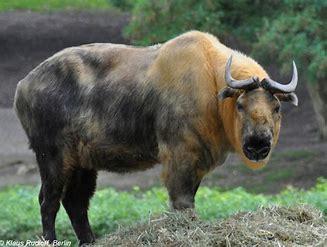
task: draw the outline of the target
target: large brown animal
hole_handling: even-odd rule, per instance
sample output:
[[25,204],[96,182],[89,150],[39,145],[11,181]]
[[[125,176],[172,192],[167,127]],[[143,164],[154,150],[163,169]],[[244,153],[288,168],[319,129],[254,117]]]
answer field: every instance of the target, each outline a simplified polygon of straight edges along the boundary
[[180,209],[194,207],[194,197],[203,176],[218,165],[223,164],[228,153],[236,151],[248,166],[255,168],[263,166],[268,160],[271,152],[278,139],[281,120],[280,101],[290,101],[297,105],[297,99],[294,92],[297,82],[297,72],[294,63],[292,81],[286,85],[273,81],[259,64],[250,58],[223,45],[212,35],[193,30],[163,44],[144,48],[111,44],[93,44],[65,49],[46,60],[31,72],[18,85],[15,98],[15,109],[37,158],[42,184],[39,196],[44,238],[51,241],[55,239],[55,219],[61,201],[69,216],[77,236],[81,244],[94,241],[87,214],[89,200],[95,191],[97,171],[102,169],[121,173],[147,169],[158,163],[163,165],[163,181],[168,190],[173,208]]

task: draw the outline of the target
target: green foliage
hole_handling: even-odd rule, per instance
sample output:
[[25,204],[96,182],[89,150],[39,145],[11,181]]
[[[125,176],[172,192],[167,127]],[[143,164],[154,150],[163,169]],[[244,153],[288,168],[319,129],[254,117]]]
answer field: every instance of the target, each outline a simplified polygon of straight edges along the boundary
[[312,158],[319,154],[316,153],[311,150],[303,149],[304,150],[298,149],[300,150],[290,150],[276,153],[274,157],[273,158],[278,161],[282,159],[295,160],[307,160]]
[[[299,203],[305,203],[313,205],[322,210],[327,214],[327,180],[321,179],[315,187],[307,191],[290,188],[276,195],[251,194],[241,188],[234,189],[229,191],[222,191],[217,188],[200,187],[196,197],[196,209],[202,219],[214,220],[214,219],[226,217],[239,211],[246,211],[253,210],[262,205],[291,205]],[[119,192],[111,188],[107,188],[97,192],[91,203],[90,212],[89,210],[91,224],[97,236],[101,236],[106,233],[114,231],[120,225],[124,226],[148,219],[148,215],[158,214],[168,209],[167,203],[168,197],[166,191],[162,188],[155,188],[143,192],[136,188],[132,191],[128,192]],[[38,201],[37,200],[38,188],[29,186],[14,186],[6,189],[0,192],[0,206],[1,210],[0,219],[0,239],[18,239],[16,240],[35,239],[41,235],[41,227]],[[61,207],[57,220],[57,232],[61,239],[67,239],[76,241],[67,216]]]
[[0,11],[17,10],[29,10],[38,11],[61,10],[80,10],[101,9],[107,9],[111,7],[109,0],[50,0],[46,1],[42,0],[0,0]]
[[221,14],[221,11],[207,11],[211,8],[215,8],[207,1],[191,1],[183,0],[179,1],[161,0],[157,1],[153,0],[144,0],[137,3],[133,11],[133,16],[129,26],[126,30],[126,33],[135,43],[144,45],[153,43],[162,42],[177,35],[179,33],[187,31],[191,29],[200,29],[206,26],[209,31],[212,25],[215,21],[218,26],[220,25],[219,18]]
[[139,0],[51,0],[47,1],[41,0],[2,0],[0,3],[0,11],[17,10],[47,11],[56,10],[93,10],[108,9],[114,7],[124,11],[129,11],[133,9],[135,5]]
[[267,63],[274,61],[282,65],[282,71],[289,71],[291,66],[290,62],[292,59],[296,60],[301,74],[308,82],[315,82],[326,79],[327,67],[327,60],[326,51],[327,45],[326,34],[327,30],[326,25],[327,1],[284,0],[288,7],[286,11],[281,13],[276,19],[269,22],[267,20],[258,37],[258,42],[254,44],[253,49],[254,55],[260,58]]
[[141,44],[146,44],[162,42],[181,33],[189,30],[196,29],[209,32],[214,34],[221,38],[225,38],[228,35],[233,34],[242,36],[247,38],[249,42],[255,39],[255,33],[263,24],[261,19],[275,16],[274,8],[280,6],[279,1],[269,0],[263,4],[259,1],[241,0],[230,1],[226,0],[182,0],[178,1],[168,0],[140,0],[134,7],[132,20],[129,26],[126,30],[126,34],[136,43]]
[[112,5],[124,11],[129,11],[133,9],[135,5],[139,0],[109,0]]

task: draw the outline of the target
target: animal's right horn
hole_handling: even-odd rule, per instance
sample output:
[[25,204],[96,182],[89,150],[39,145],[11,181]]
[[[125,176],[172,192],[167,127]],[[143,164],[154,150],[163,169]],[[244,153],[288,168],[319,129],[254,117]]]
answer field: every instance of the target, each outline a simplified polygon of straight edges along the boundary
[[231,75],[231,69],[232,59],[232,55],[231,55],[228,60],[226,64],[225,73],[225,80],[227,84],[230,88],[237,89],[251,89],[259,87],[259,81],[258,77],[252,77],[248,79],[242,80],[235,80]]

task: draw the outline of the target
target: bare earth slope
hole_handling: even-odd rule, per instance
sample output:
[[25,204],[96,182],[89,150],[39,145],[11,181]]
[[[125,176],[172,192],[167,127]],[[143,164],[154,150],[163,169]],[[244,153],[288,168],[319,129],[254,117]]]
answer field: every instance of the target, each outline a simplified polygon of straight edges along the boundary
[[[128,15],[115,12],[109,11],[105,12],[86,12],[82,13],[72,12],[50,13],[16,12],[0,13],[0,168],[0,187],[16,183],[35,184],[39,182],[39,177],[32,152],[28,148],[27,140],[14,113],[11,108],[17,82],[43,60],[60,50],[66,47],[88,43],[97,42],[128,43],[123,37],[121,31],[128,21]],[[317,130],[312,107],[303,81],[300,80],[300,86],[298,90],[300,105],[296,108],[284,105],[284,118],[280,141],[270,164],[264,169],[260,171],[251,171],[241,164],[237,157],[231,156],[224,166],[217,168],[203,183],[210,185],[218,185],[224,187],[244,186],[256,192],[275,192],[290,184],[302,187],[312,186],[320,175],[327,177],[327,143],[320,143],[317,138]],[[152,170],[122,176],[108,173],[101,173],[99,180],[100,186],[111,185],[121,189],[127,189],[137,185],[143,188],[159,184],[160,165]],[[274,66],[267,69],[275,79],[279,77]]]

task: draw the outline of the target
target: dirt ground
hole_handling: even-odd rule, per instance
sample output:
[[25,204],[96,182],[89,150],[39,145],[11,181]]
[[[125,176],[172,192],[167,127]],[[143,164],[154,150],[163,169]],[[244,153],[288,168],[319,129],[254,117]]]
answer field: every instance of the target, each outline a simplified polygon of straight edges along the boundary
[[[80,13],[74,12],[48,13],[16,12],[0,13],[0,169],[0,187],[15,184],[39,184],[39,177],[33,153],[28,148],[26,138],[14,113],[11,108],[16,85],[27,73],[43,60],[58,51],[66,47],[88,43],[97,42],[129,43],[122,35],[122,28],[127,24],[129,19],[128,15],[115,12],[88,12]],[[220,186],[227,189],[232,187],[243,186],[254,192],[263,192],[274,193],[289,185],[306,188],[315,184],[317,177],[327,177],[327,143],[320,143],[317,137],[317,128],[311,103],[303,81],[299,81],[298,95],[300,103],[298,108],[283,104],[284,119],[279,143],[274,153],[272,160],[265,169],[257,171],[252,171],[246,168],[235,155],[231,155],[224,165],[218,168],[204,180],[203,184]],[[147,171],[124,175],[101,172],[97,183],[101,186],[114,186],[120,189],[128,189],[134,186],[138,186],[142,188],[160,184],[159,177],[161,167],[159,165],[153,169]],[[282,79],[273,65],[267,69],[273,78]]]

